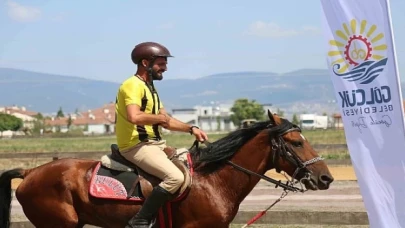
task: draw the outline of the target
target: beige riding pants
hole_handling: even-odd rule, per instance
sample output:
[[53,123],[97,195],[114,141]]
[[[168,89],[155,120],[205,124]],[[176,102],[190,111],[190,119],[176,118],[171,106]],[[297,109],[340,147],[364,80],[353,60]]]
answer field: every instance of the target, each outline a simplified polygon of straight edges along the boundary
[[164,189],[173,194],[180,188],[184,181],[184,175],[181,170],[174,165],[172,161],[169,160],[166,154],[163,150],[166,146],[166,140],[155,141],[151,141],[147,142],[142,142],[131,148],[120,153],[128,160],[132,162],[146,172],[159,178],[163,180],[159,185]]

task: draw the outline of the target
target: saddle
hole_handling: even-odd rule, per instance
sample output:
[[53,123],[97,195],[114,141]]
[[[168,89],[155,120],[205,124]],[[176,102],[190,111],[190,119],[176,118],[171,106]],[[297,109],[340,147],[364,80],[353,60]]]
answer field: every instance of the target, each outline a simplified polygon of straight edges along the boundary
[[[118,145],[116,144],[112,144],[111,147],[111,159],[112,159],[120,163],[133,169],[138,169],[138,167],[124,157],[123,157],[119,151]],[[169,159],[172,159],[176,152],[176,149],[171,147],[166,147],[164,150]]]
[[[140,190],[143,197],[141,198],[147,198],[151,193],[154,187],[163,181],[159,178],[146,172],[122,156],[120,152],[117,144],[111,144],[111,154],[103,155],[101,158],[101,165],[109,169],[121,172],[128,172],[135,173],[137,177],[132,184],[132,191],[138,186]],[[181,187],[176,193],[174,197],[177,198],[183,194],[187,190],[191,187],[192,183],[192,169],[191,160],[189,156],[189,152],[186,148],[182,148],[178,149],[171,147],[166,147],[164,150],[167,156],[182,172],[184,174],[185,180]],[[128,195],[132,195],[129,192]]]

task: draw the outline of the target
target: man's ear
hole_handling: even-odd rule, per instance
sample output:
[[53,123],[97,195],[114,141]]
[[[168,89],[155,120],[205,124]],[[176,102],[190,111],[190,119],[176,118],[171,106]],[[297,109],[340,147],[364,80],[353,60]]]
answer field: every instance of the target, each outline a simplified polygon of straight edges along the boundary
[[147,68],[145,67],[147,67],[149,63],[148,60],[144,59],[141,61],[143,67]]

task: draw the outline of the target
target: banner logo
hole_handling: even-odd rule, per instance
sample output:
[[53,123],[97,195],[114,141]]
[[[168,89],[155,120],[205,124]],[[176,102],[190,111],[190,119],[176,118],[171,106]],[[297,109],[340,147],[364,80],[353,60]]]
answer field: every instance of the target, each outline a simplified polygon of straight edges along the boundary
[[350,82],[357,81],[361,84],[369,84],[380,75],[387,63],[387,46],[384,42],[384,34],[378,31],[377,25],[373,25],[368,28],[367,21],[363,19],[360,24],[354,19],[350,21],[350,26],[343,22],[343,29],[335,31],[335,40],[330,40],[329,43],[332,49],[328,52],[328,56],[331,58],[332,62],[333,71],[335,75]]

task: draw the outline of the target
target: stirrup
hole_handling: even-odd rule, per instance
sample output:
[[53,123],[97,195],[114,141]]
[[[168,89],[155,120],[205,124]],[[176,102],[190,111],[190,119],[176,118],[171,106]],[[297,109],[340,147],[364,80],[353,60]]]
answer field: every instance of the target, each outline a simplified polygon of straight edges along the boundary
[[150,222],[150,224],[148,220],[144,219],[137,219],[137,222],[134,223],[133,220],[128,223],[125,227],[126,228],[151,228],[155,225],[156,221],[156,218],[153,218]]

